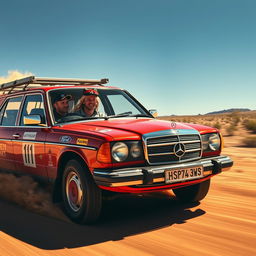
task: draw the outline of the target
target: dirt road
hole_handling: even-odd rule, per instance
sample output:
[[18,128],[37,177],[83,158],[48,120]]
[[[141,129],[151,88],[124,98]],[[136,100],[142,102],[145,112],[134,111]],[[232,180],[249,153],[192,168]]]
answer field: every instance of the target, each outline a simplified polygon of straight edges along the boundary
[[177,203],[174,198],[167,193],[162,193],[140,197],[129,197],[125,199],[117,199],[106,203],[101,221],[96,226],[80,226],[69,222],[61,215],[59,219],[38,214],[6,201],[0,200],[0,256],[70,255],[109,255],[173,255],[177,256],[182,255],[219,255],[227,256],[256,255],[256,205],[255,201],[256,191],[256,149],[232,147],[232,143],[224,150],[224,154],[230,155],[236,163],[230,171],[223,173],[212,179],[211,189],[207,197],[199,204],[182,205]]

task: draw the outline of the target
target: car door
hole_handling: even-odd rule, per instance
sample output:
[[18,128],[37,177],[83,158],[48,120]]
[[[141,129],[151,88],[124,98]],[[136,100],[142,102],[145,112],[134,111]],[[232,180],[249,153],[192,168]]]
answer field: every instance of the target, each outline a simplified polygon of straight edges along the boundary
[[18,132],[17,131],[17,127],[15,126],[18,115],[19,108],[20,108],[23,96],[16,96],[8,98],[7,98],[0,111],[0,168],[3,170],[11,171],[15,171],[15,164],[14,162],[15,154],[13,150],[13,139],[15,139],[13,135]]
[[[15,141],[13,141],[14,158],[16,169],[19,172],[30,174],[47,178],[45,162],[45,140],[47,131],[46,124],[46,117],[44,105],[43,96],[41,93],[36,93],[32,94],[26,95],[24,101],[17,127],[17,129],[14,134],[15,137]],[[24,121],[26,117],[30,117],[33,116],[40,116],[41,120],[41,124],[31,124],[27,125]]]

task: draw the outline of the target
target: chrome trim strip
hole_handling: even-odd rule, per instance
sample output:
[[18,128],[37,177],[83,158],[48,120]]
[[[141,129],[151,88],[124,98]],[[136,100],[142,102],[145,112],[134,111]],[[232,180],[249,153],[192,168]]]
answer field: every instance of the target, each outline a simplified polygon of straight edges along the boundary
[[121,171],[111,172],[113,173],[106,172],[102,172],[94,171],[95,174],[103,175],[112,176],[115,174],[117,177],[120,173],[123,174],[127,174],[131,173],[138,172],[141,174],[142,174],[142,169],[135,169],[131,170]]
[[18,126],[20,125],[14,126],[5,126],[1,125],[0,128],[2,127],[7,128],[27,128],[40,129],[49,128],[53,128],[50,126],[28,126],[30,125],[24,126]]
[[60,143],[50,142],[46,142],[31,140],[27,140],[11,139],[0,139],[0,141],[16,142],[20,142],[22,143],[27,142],[39,144],[53,145],[62,146],[67,146],[71,147],[82,148],[90,150],[92,150],[96,151],[97,149],[98,148],[86,146],[80,145],[69,144],[63,143],[64,144]]
[[[180,142],[178,140],[177,142],[163,143],[155,144],[151,144],[146,147],[150,147],[163,146],[174,145]],[[185,144],[198,143],[202,142],[199,140],[195,141],[197,140],[193,141],[183,141],[185,142],[181,141],[181,143]]]
[[153,144],[147,145],[147,147],[151,147],[164,146],[174,145],[178,143],[178,141],[176,142],[165,143]]
[[[175,153],[173,152],[170,152],[166,153],[161,153],[147,154],[150,156],[165,155],[172,155]],[[190,150],[186,150],[186,153],[189,152],[187,153],[192,152],[200,151],[200,149],[192,149]]]
[[163,155],[174,155],[174,152],[170,152],[166,153],[160,153],[148,154],[148,156],[157,156],[160,155],[158,156]]
[[164,137],[172,135],[200,135],[200,134],[197,130],[191,129],[171,129],[171,128],[167,130],[163,130],[155,132],[144,134],[143,137],[147,139],[150,138]]
[[186,154],[188,152],[193,152],[200,151],[202,149],[200,148],[195,148],[197,149],[192,149],[186,150]]
[[45,144],[51,145],[66,146],[80,148],[82,148],[96,151],[98,149],[94,147],[93,147],[78,145],[70,144],[66,144],[62,143],[64,144],[59,143],[49,142],[45,142]]

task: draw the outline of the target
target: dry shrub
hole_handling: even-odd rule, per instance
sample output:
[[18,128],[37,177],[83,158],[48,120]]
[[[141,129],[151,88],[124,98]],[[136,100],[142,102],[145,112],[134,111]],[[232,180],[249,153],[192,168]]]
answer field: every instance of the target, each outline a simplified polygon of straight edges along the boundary
[[244,123],[245,128],[250,131],[254,133],[256,133],[256,120],[250,119],[252,120],[245,120]]
[[229,136],[233,136],[235,131],[236,131],[236,127],[232,122],[229,127],[226,128],[227,135]]
[[213,127],[219,129],[221,128],[221,125],[218,120],[217,122],[213,124]]
[[256,136],[249,136],[245,138],[244,137],[243,142],[244,146],[249,147],[256,147]]
[[231,121],[234,125],[238,125],[238,123],[239,123],[241,119],[240,118],[239,112],[234,112],[230,114]]

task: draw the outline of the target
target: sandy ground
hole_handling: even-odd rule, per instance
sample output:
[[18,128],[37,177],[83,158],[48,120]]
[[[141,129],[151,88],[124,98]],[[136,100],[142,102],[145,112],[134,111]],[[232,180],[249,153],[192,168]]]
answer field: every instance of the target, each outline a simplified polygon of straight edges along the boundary
[[[20,206],[10,201],[0,200],[0,256],[71,255],[173,255],[177,256],[182,255],[221,255],[225,256],[244,255],[249,256],[256,255],[256,205],[255,201],[256,191],[256,148],[250,148],[236,147],[233,137],[226,137],[226,147],[223,153],[232,157],[235,163],[232,169],[213,178],[210,191],[206,198],[199,204],[178,204],[173,196],[168,193],[161,193],[139,197],[129,197],[110,201],[105,204],[101,220],[96,226],[81,226],[71,223],[60,213],[56,214],[40,211],[40,215],[32,208]],[[56,208],[52,210],[56,212]]]

